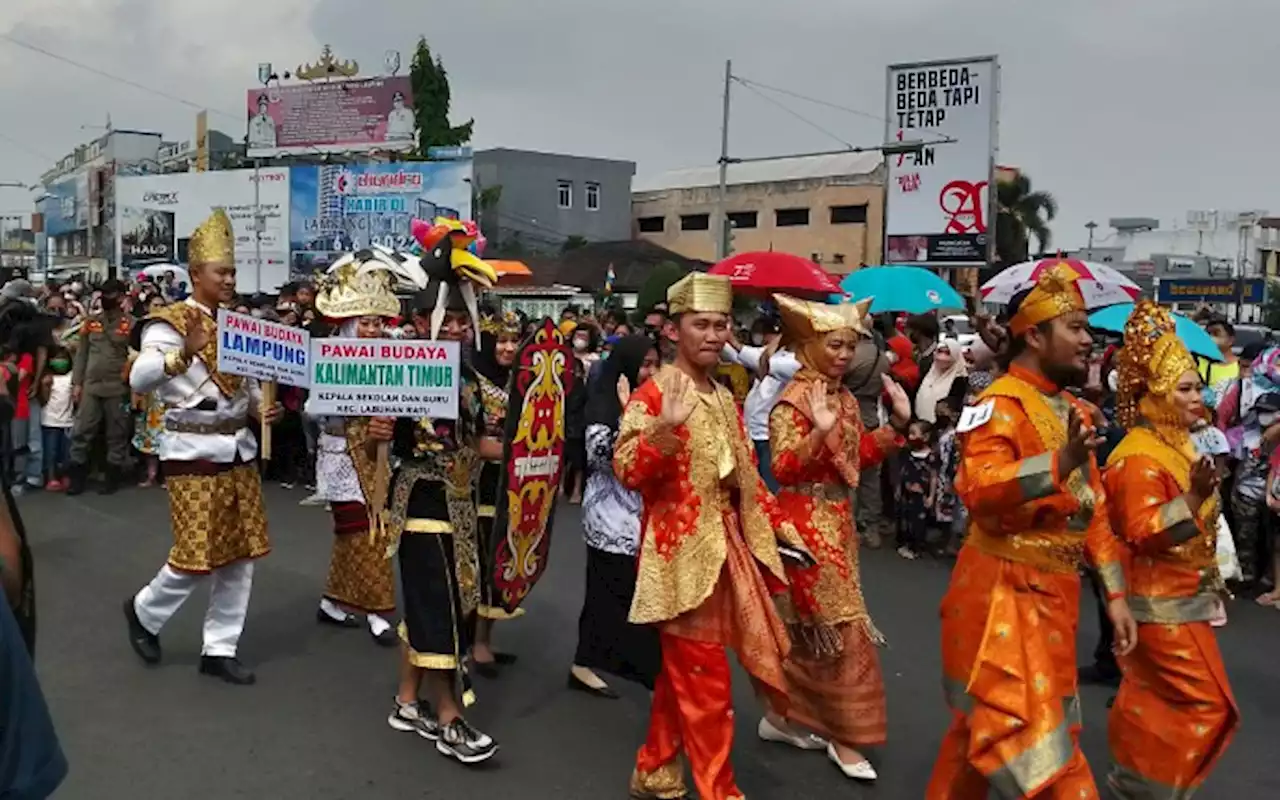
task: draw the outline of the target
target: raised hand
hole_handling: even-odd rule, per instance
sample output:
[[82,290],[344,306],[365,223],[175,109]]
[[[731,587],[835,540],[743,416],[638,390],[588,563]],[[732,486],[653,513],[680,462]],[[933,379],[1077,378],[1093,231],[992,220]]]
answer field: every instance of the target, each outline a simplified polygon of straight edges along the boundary
[[1087,462],[1091,454],[1101,444],[1103,440],[1093,422],[1073,406],[1070,413],[1068,432],[1068,441],[1061,451],[1061,469],[1064,477]]
[[1190,473],[1190,487],[1193,498],[1196,502],[1191,511],[1195,512],[1203,502],[1212,496],[1219,483],[1219,476],[1215,465],[1209,457],[1201,457],[1192,465]]
[[838,420],[836,412],[831,407],[825,382],[821,381],[814,381],[811,387],[809,397],[812,420],[818,433],[824,435],[830,432],[835,426]]
[[669,430],[684,424],[693,412],[694,405],[686,399],[688,393],[691,389],[692,380],[677,369],[669,370],[669,376],[662,387],[662,403],[659,421],[660,425]]
[[628,378],[624,375],[620,375],[616,387],[617,396],[621,407],[625,409],[629,401],[631,394],[631,389]]
[[208,344],[210,340],[210,334],[204,323],[202,311],[194,307],[187,309],[187,332],[184,337],[183,353],[185,358],[189,360],[199,354]]
[[911,402],[904,388],[887,374],[882,374],[882,382],[885,393],[890,400],[892,423],[896,429],[904,429],[909,423],[912,415]]

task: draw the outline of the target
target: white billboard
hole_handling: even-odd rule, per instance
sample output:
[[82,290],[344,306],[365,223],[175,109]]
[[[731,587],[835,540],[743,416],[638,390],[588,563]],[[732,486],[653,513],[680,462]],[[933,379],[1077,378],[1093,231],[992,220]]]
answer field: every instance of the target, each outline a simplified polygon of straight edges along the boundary
[[994,240],[987,230],[994,225],[995,198],[993,176],[997,149],[999,66],[995,56],[955,60],[891,65],[888,69],[886,100],[886,143],[923,141],[925,147],[918,153],[888,155],[885,262],[958,266],[986,264]]
[[[153,263],[186,264],[190,236],[215,208],[222,207],[231,219],[235,240],[238,292],[273,292],[289,281],[289,218],[290,185],[288,168],[263,168],[256,177],[260,190],[255,202],[255,171],[251,169],[184,173],[119,178],[116,182],[116,262],[124,274],[132,274]],[[259,208],[264,221],[261,233],[261,265],[257,257],[258,248],[255,231],[255,208]]]

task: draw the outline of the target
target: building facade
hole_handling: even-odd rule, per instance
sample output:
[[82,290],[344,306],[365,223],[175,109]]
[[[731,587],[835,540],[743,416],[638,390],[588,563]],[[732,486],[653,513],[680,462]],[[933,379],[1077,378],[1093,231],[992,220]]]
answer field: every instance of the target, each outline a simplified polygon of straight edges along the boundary
[[591,242],[631,239],[631,185],[635,170],[634,162],[500,148],[475,152],[473,166],[473,203],[482,229],[496,251],[517,255],[523,252],[558,253],[570,239]]
[[[849,153],[729,165],[727,173],[727,208],[732,252],[777,250],[809,258],[834,274],[846,274],[859,266],[880,263],[882,257],[885,171],[879,153]],[[709,167],[675,171],[638,182],[632,197],[633,235],[667,248],[688,258],[715,261],[718,234],[719,168]]]

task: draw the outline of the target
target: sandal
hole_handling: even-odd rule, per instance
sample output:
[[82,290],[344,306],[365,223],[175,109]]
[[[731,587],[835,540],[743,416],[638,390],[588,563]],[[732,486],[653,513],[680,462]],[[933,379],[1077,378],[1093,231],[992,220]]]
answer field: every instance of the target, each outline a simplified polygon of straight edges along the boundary
[[1280,608],[1280,589],[1273,589],[1272,591],[1259,595],[1254,602],[1261,606],[1266,607]]

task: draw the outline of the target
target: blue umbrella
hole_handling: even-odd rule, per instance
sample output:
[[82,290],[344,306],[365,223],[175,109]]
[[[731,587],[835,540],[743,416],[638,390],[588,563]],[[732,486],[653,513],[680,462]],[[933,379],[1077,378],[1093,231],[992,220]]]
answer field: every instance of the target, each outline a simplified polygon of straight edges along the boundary
[[[872,297],[871,313],[893,312],[922,313],[943,309],[965,310],[966,305],[962,296],[939,276],[924,268],[908,266],[878,266],[862,268],[848,275],[839,286],[855,301]],[[843,298],[833,297],[837,301]]]
[[[1176,332],[1191,353],[1217,361],[1222,360],[1220,350],[1214,341],[1202,327],[1189,318],[1177,313],[1173,313],[1176,327]],[[1134,303],[1122,303],[1101,309],[1089,315],[1089,322],[1092,327],[1123,334],[1125,324],[1134,308]]]

